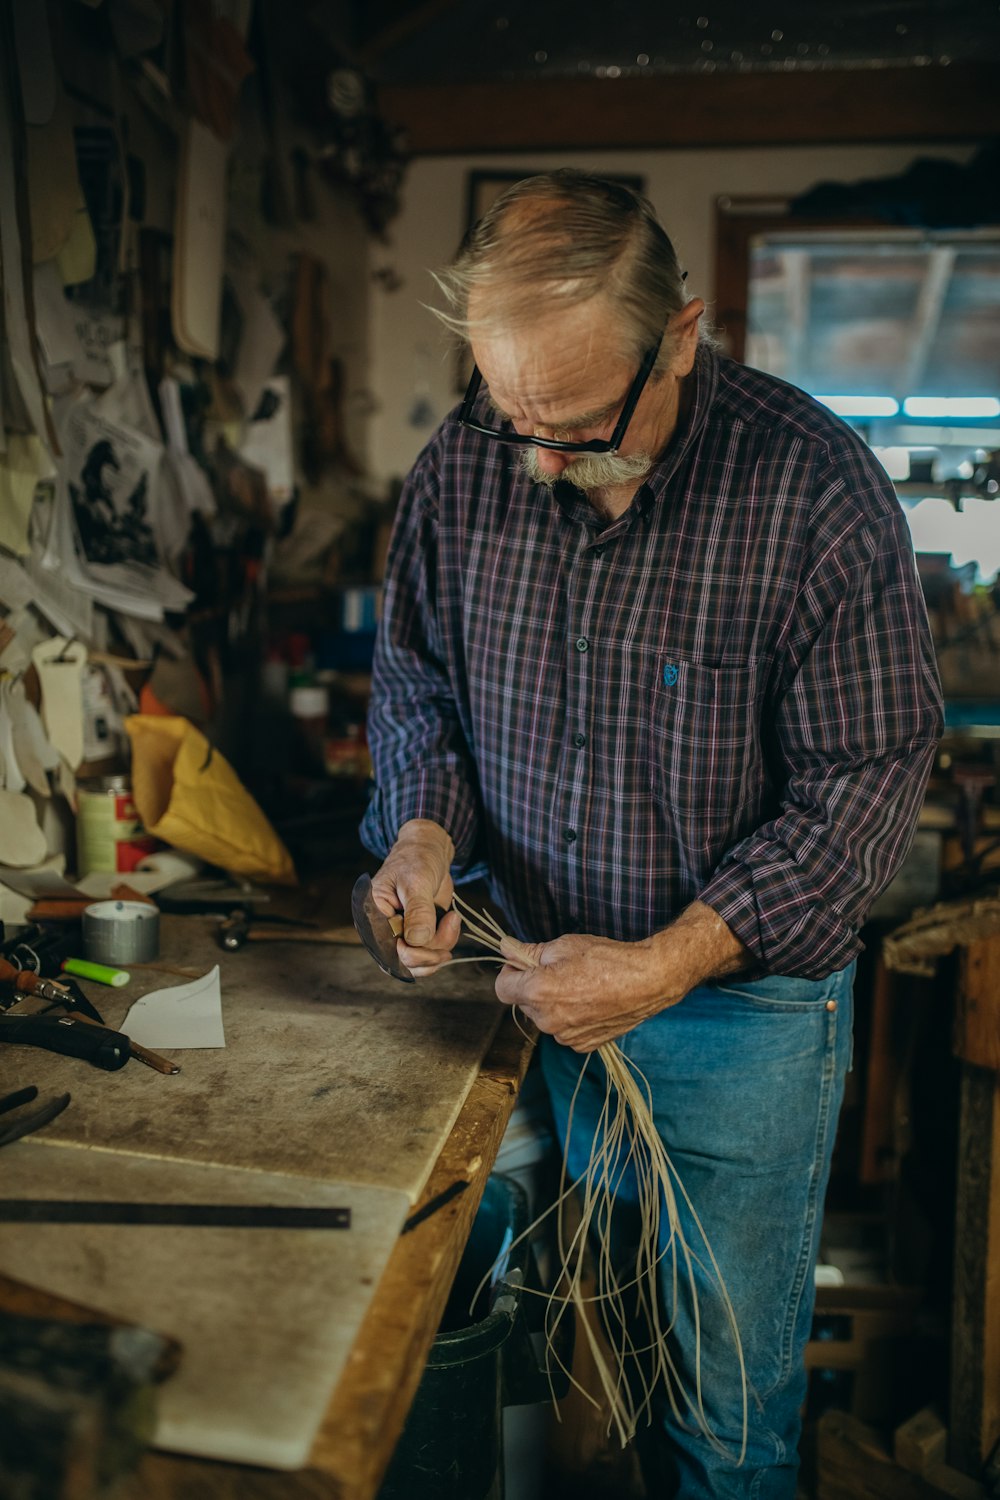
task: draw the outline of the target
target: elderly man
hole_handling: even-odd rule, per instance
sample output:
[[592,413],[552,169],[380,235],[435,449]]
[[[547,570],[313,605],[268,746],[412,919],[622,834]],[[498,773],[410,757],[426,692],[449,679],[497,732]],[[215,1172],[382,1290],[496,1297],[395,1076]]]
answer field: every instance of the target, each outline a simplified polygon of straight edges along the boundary
[[[564,1134],[583,1054],[614,1038],[651,1083],[656,1126],[707,1231],[737,1313],[750,1385],[748,1449],[740,1466],[741,1390],[722,1309],[702,1302],[700,1334],[683,1306],[671,1336],[689,1373],[698,1344],[706,1410],[727,1454],[663,1410],[656,1495],[792,1497],[822,1203],[850,1048],[852,975],[865,913],[907,852],[942,722],[935,665],[906,525],[886,475],[853,432],[799,390],[720,356],[698,330],[705,303],[687,297],[672,245],[646,202],[621,187],[569,171],[516,183],[473,230],[439,282],[450,304],[442,318],[469,343],[477,365],[464,403],[434,434],[406,481],[392,541],[369,724],[377,784],[362,833],[383,862],[373,884],[381,908],[405,914],[400,957],[419,976],[446,962],[459,935],[457,915],[437,916],[461,874],[485,866],[493,895],[517,938],[534,944],[535,970],[502,969],[496,993],[538,1025],[556,1120]],[[571,1167],[584,1167],[605,1087],[592,1067],[574,1109]]]

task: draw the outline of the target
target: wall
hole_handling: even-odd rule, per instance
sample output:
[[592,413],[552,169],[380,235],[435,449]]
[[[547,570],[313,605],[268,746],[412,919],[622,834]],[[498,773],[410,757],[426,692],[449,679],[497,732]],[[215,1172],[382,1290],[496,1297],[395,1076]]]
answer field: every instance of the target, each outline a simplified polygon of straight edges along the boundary
[[[405,473],[436,424],[455,403],[455,359],[434,318],[420,303],[433,301],[435,289],[427,269],[448,261],[463,234],[467,174],[472,169],[531,172],[569,164],[593,171],[639,173],[689,272],[688,289],[711,300],[714,275],[714,218],[716,198],[724,194],[796,194],[823,180],[849,181],[899,173],[917,157],[928,154],[965,162],[974,148],[921,144],[908,146],[832,147],[544,154],[422,159],[411,164],[405,184],[403,210],[391,227],[391,246],[372,246],[371,262],[375,277],[371,305],[370,383],[378,398],[369,433],[372,475],[381,482]],[[396,277],[403,283],[394,291],[386,288]]]

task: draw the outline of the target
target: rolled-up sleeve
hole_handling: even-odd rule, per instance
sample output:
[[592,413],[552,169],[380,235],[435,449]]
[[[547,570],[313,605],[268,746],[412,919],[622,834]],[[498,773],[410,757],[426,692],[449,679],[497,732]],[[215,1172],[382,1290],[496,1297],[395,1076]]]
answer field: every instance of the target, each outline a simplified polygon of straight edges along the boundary
[[376,784],[360,830],[363,843],[381,858],[387,854],[402,824],[411,819],[428,819],[446,828],[455,845],[457,868],[468,862],[477,839],[479,798],[476,777],[452,688],[451,671],[437,619],[437,486],[433,447],[423,453],[402,491],[387,562],[385,595],[375,651],[367,730]]
[[766,712],[764,735],[781,810],[727,852],[699,898],[717,911],[766,970],[816,978],[845,966],[861,948],[858,933],[870,906],[898,868],[911,844],[942,725],[941,694],[935,658],[906,521],[899,509],[884,513],[878,519],[831,541],[803,579],[787,644],[784,670]]

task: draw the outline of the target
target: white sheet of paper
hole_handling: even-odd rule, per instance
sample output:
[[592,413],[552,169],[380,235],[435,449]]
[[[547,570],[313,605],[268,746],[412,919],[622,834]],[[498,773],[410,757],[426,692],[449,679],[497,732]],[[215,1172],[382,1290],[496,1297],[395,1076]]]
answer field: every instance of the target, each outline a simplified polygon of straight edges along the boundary
[[91,598],[81,593],[73,577],[58,571],[45,571],[33,555],[26,560],[26,570],[31,580],[33,590],[32,603],[58,633],[65,637],[74,636],[91,639],[94,627],[94,612]]
[[286,341],[284,327],[274,313],[270,303],[258,290],[250,273],[244,269],[230,275],[243,320],[243,325],[233,378],[240,391],[248,416],[255,411],[267,380],[271,377]]
[[[80,878],[77,883],[77,890],[98,899],[110,898],[112,888],[122,883],[123,879],[134,890],[149,895],[164,889],[182,879],[191,878],[199,867],[199,862],[179,855],[172,861],[170,851],[163,851],[163,868],[158,865],[148,869],[144,867],[129,871],[126,878],[117,872],[93,871]],[[156,856],[149,856],[150,861],[156,860]]]
[[187,120],[183,136],[176,196],[172,290],[172,323],[175,340],[183,352],[212,360],[218,357],[226,210],[225,184],[228,146],[192,116]]
[[23,897],[29,905],[44,896],[76,895],[76,888],[63,876],[64,858],[56,857],[31,869],[20,869],[0,863],[0,881],[6,887]]
[[32,584],[24,570],[14,559],[0,556],[0,601],[10,612],[31,603],[33,598]]
[[46,840],[39,825],[33,804],[29,796],[8,790],[0,790],[0,859],[13,866],[31,867],[38,864],[46,856]]
[[43,721],[50,741],[74,771],[82,763],[84,752],[84,713],[82,679],[88,656],[87,647],[82,642],[58,636],[34,648],[32,659],[40,681]]
[[134,1003],[127,1015],[121,1029],[134,1041],[155,1050],[182,1048],[217,1048],[225,1046],[221,1006],[220,968],[216,965],[209,974],[196,981],[151,992]]
[[264,395],[267,399],[267,415],[247,423],[239,450],[242,457],[249,463],[263,471],[272,501],[279,509],[291,499],[295,484],[290,380],[288,376],[278,376],[265,382]]

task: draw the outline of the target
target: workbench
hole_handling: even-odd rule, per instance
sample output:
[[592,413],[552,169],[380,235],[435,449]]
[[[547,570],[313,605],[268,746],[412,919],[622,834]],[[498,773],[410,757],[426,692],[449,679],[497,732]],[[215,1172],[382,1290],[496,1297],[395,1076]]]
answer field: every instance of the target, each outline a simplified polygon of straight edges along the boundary
[[[532,1044],[493,997],[492,969],[469,964],[406,987],[382,974],[360,947],[253,943],[234,955],[220,952],[209,920],[176,916],[163,920],[160,963],[201,973],[220,963],[226,1048],[173,1052],[183,1072],[164,1077],[133,1060],[115,1074],[33,1048],[5,1048],[4,1091],[35,1083],[42,1098],[70,1090],[70,1107],[40,1133],[3,1149],[0,1193],[7,1199],[349,1208],[351,1229],[27,1223],[6,1224],[0,1245],[0,1274],[45,1292],[178,1338],[184,1351],[178,1371],[162,1386],[156,1448],[116,1493],[124,1500],[306,1500],[367,1500],[375,1494],[402,1426],[529,1058]],[[184,979],[177,974],[135,969],[126,990],[87,987],[109,1025],[120,1026],[133,998]],[[442,1205],[401,1234],[414,1211],[441,1201]]]

